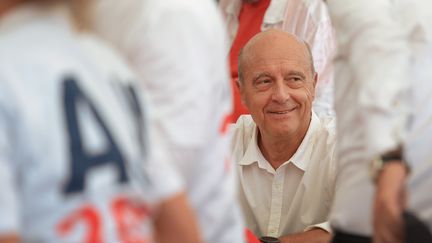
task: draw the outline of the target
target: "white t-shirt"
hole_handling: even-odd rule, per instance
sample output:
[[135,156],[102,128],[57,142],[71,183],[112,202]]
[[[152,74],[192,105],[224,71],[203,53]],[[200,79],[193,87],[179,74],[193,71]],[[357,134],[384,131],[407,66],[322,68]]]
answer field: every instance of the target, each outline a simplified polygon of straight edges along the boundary
[[160,136],[151,143],[158,143],[160,159],[173,164],[178,170],[184,179],[188,196],[196,212],[205,241],[210,243],[243,242],[243,225],[236,199],[235,172],[229,161],[229,135],[225,132],[232,109],[232,101],[226,61],[227,45],[222,19],[213,0],[156,0],[136,1],[98,0],[94,10],[94,29],[115,46],[122,51],[135,71],[139,73],[142,84],[149,92],[149,96],[156,113],[153,128]]
[[156,171],[146,158],[151,149],[148,145],[147,110],[141,91],[134,82],[135,78],[118,57],[98,41],[90,36],[74,33],[67,10],[60,6],[49,10],[25,5],[14,10],[0,20],[0,216],[0,234],[18,233],[25,242],[125,242],[132,239],[152,241],[151,212],[158,201],[179,192],[181,188],[177,178],[166,169]]
[[336,171],[334,119],[320,119],[313,113],[310,126],[301,144],[291,159],[275,170],[263,156],[257,144],[258,129],[250,115],[242,115],[232,128],[233,136],[232,153],[238,168],[240,187],[240,193],[239,197],[246,220],[247,227],[253,231],[256,235],[277,237],[309,230],[313,228],[320,228],[330,232],[330,226],[327,220],[336,186],[335,181]]

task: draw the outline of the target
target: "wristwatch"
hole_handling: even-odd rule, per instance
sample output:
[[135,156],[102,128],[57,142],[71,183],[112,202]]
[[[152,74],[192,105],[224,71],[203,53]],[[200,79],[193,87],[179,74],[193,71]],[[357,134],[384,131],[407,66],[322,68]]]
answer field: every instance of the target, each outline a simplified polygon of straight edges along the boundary
[[405,167],[408,175],[410,168],[403,157],[403,151],[402,146],[398,146],[395,150],[391,150],[383,154],[378,156],[374,159],[373,160],[371,164],[371,176],[374,182],[376,183],[380,174],[382,171],[385,165],[389,163],[402,163]]
[[263,243],[280,243],[279,239],[275,237],[265,236],[263,236],[259,238],[260,242]]

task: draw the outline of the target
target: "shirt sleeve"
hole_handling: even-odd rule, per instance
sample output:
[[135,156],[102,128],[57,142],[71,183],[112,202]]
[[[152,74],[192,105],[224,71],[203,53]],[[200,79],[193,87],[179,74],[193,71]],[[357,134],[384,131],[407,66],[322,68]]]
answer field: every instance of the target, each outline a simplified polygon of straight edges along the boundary
[[315,229],[321,229],[329,233],[332,233],[331,226],[330,227],[330,222],[326,221],[326,222],[321,223],[309,226],[305,228],[304,232],[309,231]]
[[[165,163],[175,168],[186,186],[188,196],[199,217],[203,236],[208,241],[223,242],[226,236],[240,243],[243,236],[241,226],[239,211],[236,207],[233,179],[233,171],[225,170],[225,161],[228,156],[228,138],[224,132],[224,121],[232,111],[232,98],[226,63],[227,42],[223,24],[214,2],[197,0],[174,1],[137,1],[146,3],[139,15],[134,16],[134,23],[121,33],[124,41],[118,47],[126,54],[131,65],[138,74],[144,88],[149,94],[149,99],[153,108],[149,113],[153,116],[151,128],[155,134],[150,142],[159,152],[158,159],[153,163]],[[158,179],[162,184],[166,176]],[[156,164],[154,171],[158,170]]]
[[313,37],[312,52],[314,56],[314,61],[318,75],[318,81],[316,87],[316,95],[314,103],[314,110],[320,115],[334,116],[333,98],[334,86],[334,69],[333,60],[335,53],[335,38],[332,26],[328,18],[320,23],[319,22],[316,33]]
[[[358,115],[361,125],[354,129],[363,129],[365,150],[370,154],[366,155],[371,157],[394,148],[405,139],[405,126],[408,116],[407,101],[410,85],[408,73],[410,54],[407,41],[407,30],[400,22],[394,11],[393,1],[387,0],[366,0],[358,1],[328,0],[329,7],[337,35],[338,47],[338,55],[335,61],[344,63],[348,70],[337,70],[341,72],[349,72],[353,80],[337,80],[337,82],[352,82],[351,87],[357,88],[357,97],[345,97],[345,101],[354,103],[352,107]],[[336,97],[344,94],[338,94],[336,89]]]
[[[128,46],[130,59],[143,82],[144,87],[151,92],[150,99],[157,109],[155,115],[159,122],[157,125],[164,137],[178,147],[199,148],[207,144],[209,136],[214,136],[213,132],[218,130],[217,125],[223,121],[217,119],[221,111],[227,113],[231,113],[231,96],[228,75],[225,65],[225,47],[220,46],[226,42],[222,26],[196,22],[202,17],[204,23],[209,20],[195,11],[182,10],[166,8],[156,19],[150,19],[155,22],[147,23],[148,28],[144,28],[145,35],[129,39],[141,40],[135,45]],[[206,11],[213,14],[213,9]]]
[[[141,83],[133,82],[133,86],[137,96],[143,118],[144,130],[142,136],[145,143],[145,157],[143,163],[136,163],[132,165],[130,172],[139,190],[144,193],[144,197],[150,204],[155,205],[174,196],[184,191],[184,184],[180,176],[169,162],[168,151],[165,144],[163,144],[157,131],[157,117],[158,109],[153,107],[148,89],[143,89]],[[149,34],[146,30],[147,22],[140,19],[145,9],[145,1],[131,1],[125,2],[114,0],[95,0],[91,9],[92,13],[90,21],[90,27],[93,31],[125,54],[132,49],[134,54],[128,55],[129,59],[129,64],[134,64],[136,59],[141,51],[145,53],[151,52],[151,48],[147,49],[150,45],[146,45],[142,36]],[[133,75],[132,80],[142,81],[137,76]],[[126,69],[127,74],[131,76],[129,66]],[[158,77],[151,77],[155,80],[159,81]],[[128,26],[127,31],[124,31],[124,26]]]
[[164,158],[175,167],[184,180],[192,206],[197,210],[203,236],[208,241],[223,242],[226,238],[240,243],[243,238],[240,215],[235,200],[234,170],[225,169],[224,162],[228,156],[228,137],[224,134],[223,123],[232,111],[232,98],[226,63],[227,44],[223,24],[213,2],[197,1],[190,1],[194,6],[188,4],[171,8],[165,8],[155,19],[151,19],[142,37],[136,39],[141,41],[130,49],[130,58],[143,81],[143,85],[151,94],[151,99],[156,115],[154,129],[158,134],[157,138],[166,146]]
[[316,70],[319,75],[319,81],[326,84],[331,83],[332,79],[333,65],[333,59],[336,49],[336,43],[333,26],[329,14],[325,5],[321,3],[317,4],[312,4],[305,15],[303,21],[305,24],[305,30],[304,37],[310,46],[314,57],[314,62]]
[[[130,172],[136,182],[138,182],[138,188],[145,194],[145,198],[151,205],[156,205],[177,195],[185,190],[183,181],[180,176],[173,167],[169,162],[168,164],[167,151],[165,144],[161,142],[156,133],[155,129],[151,129],[154,127],[154,121],[152,107],[149,103],[150,101],[144,92],[138,92],[137,95],[138,101],[141,105],[142,111],[144,128],[142,137],[144,140],[144,160],[142,163],[134,164]],[[142,91],[139,88],[135,90]]]
[[334,116],[333,99],[334,75],[334,66],[333,61],[336,51],[336,39],[332,23],[326,5],[320,1],[312,1],[307,8],[301,5],[304,10],[304,14],[299,14],[299,19],[297,21],[301,27],[295,27],[309,44],[313,55],[315,69],[318,74],[318,81],[316,87],[316,96],[314,102],[314,110],[321,116]]

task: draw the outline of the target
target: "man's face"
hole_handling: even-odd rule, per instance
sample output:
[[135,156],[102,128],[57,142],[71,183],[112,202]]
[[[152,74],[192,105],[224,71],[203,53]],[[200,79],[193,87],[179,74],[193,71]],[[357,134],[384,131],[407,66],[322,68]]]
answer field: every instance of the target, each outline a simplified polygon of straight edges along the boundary
[[271,136],[276,137],[298,134],[302,137],[307,130],[311,117],[311,108],[314,97],[316,77],[311,68],[309,58],[306,47],[302,44],[292,45],[278,41],[253,46],[245,56],[242,63],[243,77],[241,88],[242,101],[249,110],[261,133],[266,133]]

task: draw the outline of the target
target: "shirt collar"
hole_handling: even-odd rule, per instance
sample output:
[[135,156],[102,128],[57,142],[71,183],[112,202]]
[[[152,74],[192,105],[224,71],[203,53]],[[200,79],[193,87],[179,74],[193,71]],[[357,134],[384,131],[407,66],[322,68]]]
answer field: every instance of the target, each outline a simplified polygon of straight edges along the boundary
[[[305,136],[299,147],[292,157],[286,162],[282,165],[292,162],[295,166],[304,171],[306,171],[312,154],[315,136],[314,135],[316,131],[320,125],[320,121],[316,114],[312,111],[311,121],[309,127]],[[276,172],[270,164],[264,157],[259,149],[257,141],[258,131],[256,124],[254,122],[253,128],[252,137],[248,145],[245,153],[242,159],[240,160],[239,165],[243,166],[250,165],[257,162],[258,167],[272,173]]]
[[311,159],[313,148],[315,141],[314,141],[316,136],[314,136],[320,125],[320,121],[316,114],[312,111],[311,120],[309,127],[305,136],[297,150],[294,154],[290,160],[291,162],[304,171],[306,171],[307,168]]
[[270,164],[264,157],[259,149],[257,141],[258,131],[256,124],[254,122],[253,126],[252,137],[248,145],[247,144],[247,149],[242,159],[240,160],[239,165],[245,166],[246,165],[250,165],[254,163],[257,163],[258,167],[267,171],[270,173],[274,173],[275,171],[273,167]]

